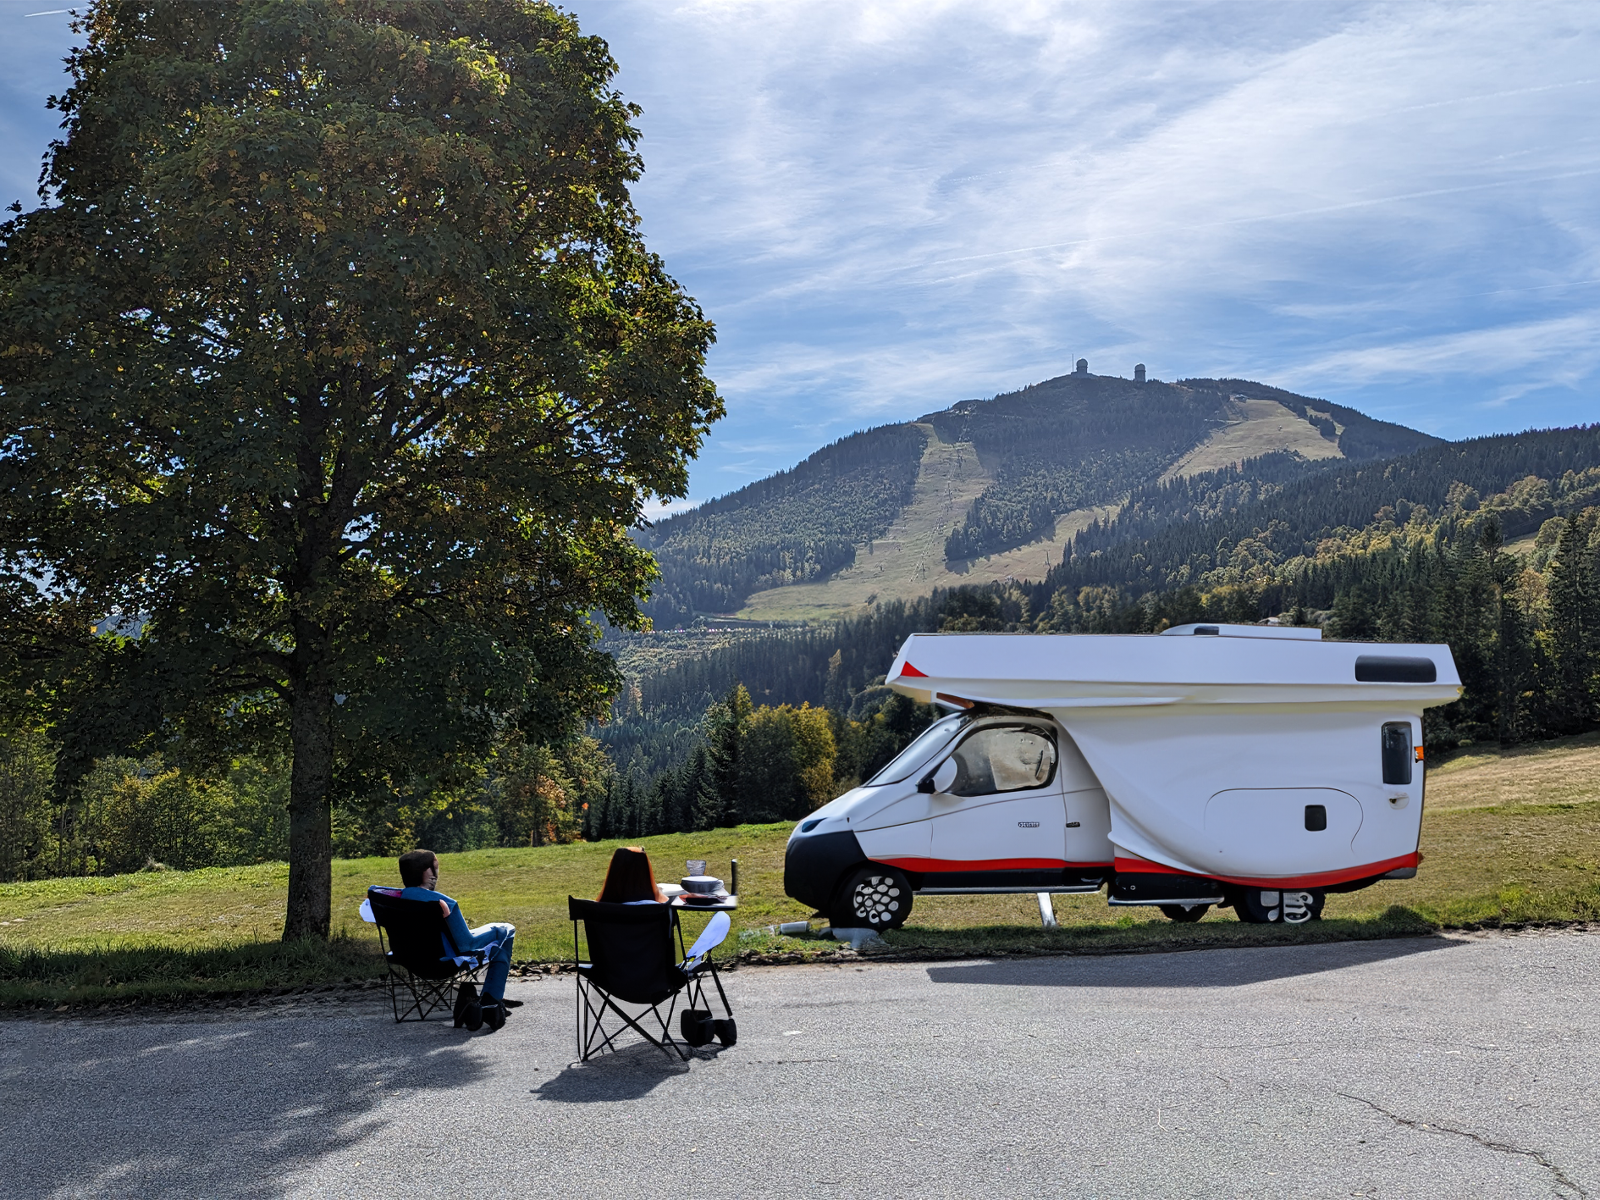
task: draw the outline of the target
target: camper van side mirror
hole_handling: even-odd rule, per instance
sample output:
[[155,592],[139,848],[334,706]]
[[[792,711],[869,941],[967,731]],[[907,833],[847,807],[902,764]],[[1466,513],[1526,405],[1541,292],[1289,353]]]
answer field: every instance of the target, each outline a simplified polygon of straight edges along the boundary
[[949,788],[954,785],[958,772],[957,765],[953,759],[946,759],[940,766],[923,778],[917,786],[918,793],[931,794],[948,792]]

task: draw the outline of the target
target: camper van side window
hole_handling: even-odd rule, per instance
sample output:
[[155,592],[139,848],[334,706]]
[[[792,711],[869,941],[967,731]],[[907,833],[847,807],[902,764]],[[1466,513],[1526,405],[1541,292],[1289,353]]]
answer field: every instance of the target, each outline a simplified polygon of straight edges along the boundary
[[1407,722],[1395,722],[1382,725],[1382,775],[1384,784],[1405,785],[1412,783],[1412,767],[1414,756],[1411,724]]
[[949,794],[961,796],[976,796],[1042,787],[1053,781],[1057,755],[1054,740],[1040,729],[1013,726],[997,726],[977,730],[959,745],[952,756],[959,771]]

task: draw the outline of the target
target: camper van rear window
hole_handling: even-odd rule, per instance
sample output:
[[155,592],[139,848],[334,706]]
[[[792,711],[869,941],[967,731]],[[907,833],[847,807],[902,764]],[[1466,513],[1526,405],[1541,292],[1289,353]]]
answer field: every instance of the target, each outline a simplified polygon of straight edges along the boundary
[[1412,782],[1414,757],[1413,748],[1413,731],[1410,722],[1393,722],[1383,724],[1381,734],[1383,783],[1390,785],[1407,785]]
[[1437,669],[1433,660],[1425,657],[1370,655],[1357,656],[1355,667],[1355,680],[1361,682],[1432,683],[1437,682]]

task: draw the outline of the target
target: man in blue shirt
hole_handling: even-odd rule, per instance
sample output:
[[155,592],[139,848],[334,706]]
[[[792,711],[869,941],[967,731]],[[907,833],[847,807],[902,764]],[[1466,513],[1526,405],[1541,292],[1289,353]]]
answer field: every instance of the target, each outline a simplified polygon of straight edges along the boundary
[[440,904],[446,920],[444,955],[451,956],[477,950],[491,950],[480,1002],[470,984],[463,985],[455,1009],[457,1027],[464,1024],[474,1030],[486,1023],[493,1032],[504,1025],[508,1008],[521,1007],[521,1001],[506,1000],[504,994],[512,956],[515,928],[510,923],[495,923],[469,929],[456,901],[437,891],[439,868],[437,856],[430,850],[416,849],[399,857],[399,868],[404,886],[402,898],[414,900],[435,900]]

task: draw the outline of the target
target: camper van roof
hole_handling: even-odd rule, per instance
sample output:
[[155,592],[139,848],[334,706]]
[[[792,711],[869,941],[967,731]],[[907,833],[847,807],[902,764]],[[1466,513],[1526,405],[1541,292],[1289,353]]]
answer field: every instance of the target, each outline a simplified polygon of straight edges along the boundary
[[1210,635],[1215,636],[1320,641],[1322,637],[1322,630],[1318,627],[1303,627],[1272,625],[1207,623],[1190,623],[1161,631],[1163,635]]
[[1426,706],[1454,701],[1460,694],[1459,679],[1449,646],[1341,642],[1283,635],[1302,632],[1255,626],[1194,626],[1219,630],[1217,634],[1163,635],[1055,635],[979,633],[909,635],[886,678],[891,688],[927,704],[940,700],[1051,710],[1190,704],[1395,704]]

